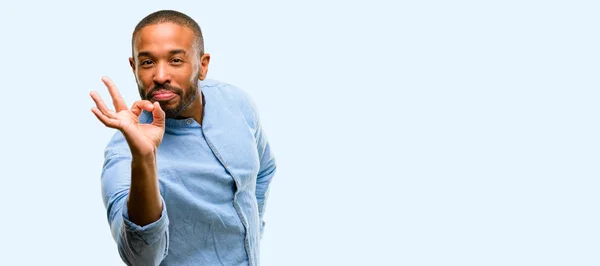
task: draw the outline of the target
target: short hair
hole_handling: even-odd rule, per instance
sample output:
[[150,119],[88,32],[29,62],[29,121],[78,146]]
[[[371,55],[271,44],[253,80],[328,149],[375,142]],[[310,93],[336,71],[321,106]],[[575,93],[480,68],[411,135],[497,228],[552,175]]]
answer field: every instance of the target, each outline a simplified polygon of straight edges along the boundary
[[136,54],[134,54],[136,43],[136,37],[139,31],[146,26],[155,25],[163,23],[171,23],[179,25],[188,28],[192,30],[195,36],[194,44],[192,44],[201,57],[204,53],[204,45],[202,33],[200,27],[196,21],[187,15],[183,13],[173,10],[161,10],[152,13],[143,18],[136,26],[133,32],[132,37],[132,52],[134,59]]

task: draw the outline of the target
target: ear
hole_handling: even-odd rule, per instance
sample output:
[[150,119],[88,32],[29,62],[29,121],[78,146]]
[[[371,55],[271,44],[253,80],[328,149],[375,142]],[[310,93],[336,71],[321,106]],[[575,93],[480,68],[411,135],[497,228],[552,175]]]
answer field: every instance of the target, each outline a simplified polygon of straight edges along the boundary
[[134,72],[134,76],[135,75],[136,65],[134,59],[131,57],[129,57],[129,62],[133,72]]
[[200,61],[201,65],[201,66],[198,74],[199,80],[204,80],[206,77],[210,60],[210,54],[206,53],[201,57]]

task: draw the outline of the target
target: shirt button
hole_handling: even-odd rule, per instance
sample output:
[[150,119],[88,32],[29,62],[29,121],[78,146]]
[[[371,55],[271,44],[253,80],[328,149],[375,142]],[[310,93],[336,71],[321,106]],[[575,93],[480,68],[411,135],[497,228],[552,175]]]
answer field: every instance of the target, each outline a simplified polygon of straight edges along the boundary
[[187,123],[188,125],[192,123],[192,120],[191,119],[187,119],[186,121],[186,125]]

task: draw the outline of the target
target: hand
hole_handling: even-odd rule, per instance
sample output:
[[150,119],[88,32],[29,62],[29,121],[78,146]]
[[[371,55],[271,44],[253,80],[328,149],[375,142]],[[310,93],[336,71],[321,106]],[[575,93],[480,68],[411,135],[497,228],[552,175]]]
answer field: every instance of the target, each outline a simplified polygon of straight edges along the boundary
[[[114,105],[116,112],[107,108],[105,104],[97,92],[93,91],[89,94],[96,104],[91,110],[102,123],[108,127],[120,130],[125,137],[129,145],[132,155],[147,156],[155,153],[162,140],[165,129],[165,114],[158,102],[152,103],[147,100],[135,101],[130,110],[126,104],[113,82],[107,77],[103,77],[102,80],[108,89]],[[152,124],[140,124],[139,119],[143,109],[153,114],[153,120]]]

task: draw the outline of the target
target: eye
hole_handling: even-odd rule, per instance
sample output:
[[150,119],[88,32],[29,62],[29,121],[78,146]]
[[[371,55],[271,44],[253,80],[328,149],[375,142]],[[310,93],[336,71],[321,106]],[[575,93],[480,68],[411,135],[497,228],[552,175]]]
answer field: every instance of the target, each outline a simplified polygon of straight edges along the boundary
[[183,60],[179,58],[176,58],[171,61],[171,62],[175,64],[179,64],[183,63]]
[[152,61],[148,59],[144,59],[146,60],[142,60],[140,63],[141,66],[147,66],[153,63],[152,62]]

